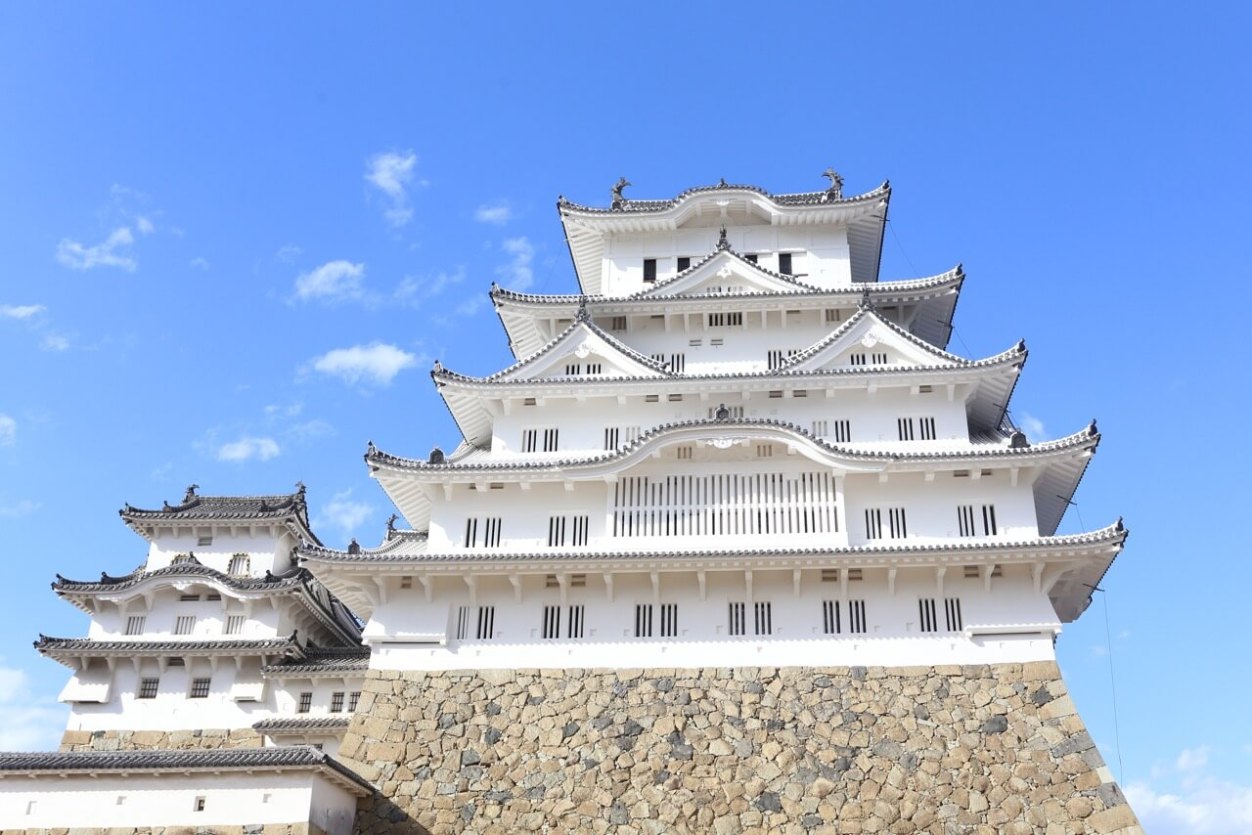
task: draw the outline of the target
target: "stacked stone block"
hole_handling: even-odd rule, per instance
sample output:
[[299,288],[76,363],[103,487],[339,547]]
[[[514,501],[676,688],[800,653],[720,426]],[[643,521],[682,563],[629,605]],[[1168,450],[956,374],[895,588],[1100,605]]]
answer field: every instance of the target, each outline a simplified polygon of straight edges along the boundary
[[357,713],[340,749],[340,758],[381,790],[361,805],[357,830],[366,833],[456,833],[575,832],[626,835],[672,833],[796,833],[906,833],[1007,835],[1141,835],[1142,831],[1077,714],[1054,662],[981,666],[599,670],[544,670],[369,673]]

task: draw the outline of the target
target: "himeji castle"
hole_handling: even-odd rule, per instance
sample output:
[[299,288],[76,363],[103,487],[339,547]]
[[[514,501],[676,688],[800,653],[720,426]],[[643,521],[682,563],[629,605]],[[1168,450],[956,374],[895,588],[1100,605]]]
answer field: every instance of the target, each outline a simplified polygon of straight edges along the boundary
[[[878,273],[891,187],[845,197],[841,175],[828,169],[826,188],[790,195],[723,181],[659,200],[633,200],[622,178],[604,207],[557,200],[579,292],[555,297],[490,288],[516,362],[488,376],[469,376],[437,362],[431,376],[463,437],[421,455],[367,445],[364,464],[397,509],[378,547],[328,548],[309,530],[304,493],[261,497],[187,496],[158,510],[122,509],[123,520],[150,543],[146,564],[132,574],[86,582],[56,578],[55,592],[93,617],[87,638],[39,638],[38,650],[70,667],[71,721],[60,753],[0,755],[0,825],[8,832],[74,827],[56,798],[87,791],[120,831],[429,832],[1141,833],[1141,829],[1077,714],[1056,666],[1054,646],[1065,625],[1081,616],[1128,535],[1120,520],[1078,535],[1056,533],[1101,438],[1093,422],[1058,440],[1028,439],[1007,414],[1028,351],[1021,341],[990,357],[960,357],[946,350],[964,274],[960,266],[927,279],[883,280]],[[155,788],[126,807],[131,781]]]

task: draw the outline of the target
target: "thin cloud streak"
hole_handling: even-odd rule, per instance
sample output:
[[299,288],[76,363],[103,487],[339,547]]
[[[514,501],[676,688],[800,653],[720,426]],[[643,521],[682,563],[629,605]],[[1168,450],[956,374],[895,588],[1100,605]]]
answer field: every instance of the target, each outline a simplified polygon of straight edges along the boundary
[[392,227],[399,227],[408,223],[413,215],[408,188],[413,179],[418,157],[411,149],[401,152],[387,152],[376,154],[367,161],[366,181],[382,192],[390,202],[389,208],[384,211],[384,217]]
[[384,386],[389,385],[396,375],[406,369],[417,365],[419,357],[392,345],[376,342],[371,344],[332,350],[312,360],[311,368],[317,372],[338,378],[351,385],[363,382]]
[[346,260],[333,260],[297,277],[294,288],[296,298],[301,301],[318,300],[333,302],[358,300],[364,297],[362,283],[365,273],[365,263],[353,263]]
[[135,238],[129,227],[118,227],[112,231],[104,241],[93,246],[86,246],[80,242],[65,237],[59,242],[56,253],[56,260],[63,265],[72,269],[85,271],[104,266],[116,267],[132,273],[138,267],[135,259],[125,252],[134,242]]
[[36,305],[0,305],[0,317],[21,320],[27,319],[42,313],[47,309],[44,305],[34,304]]
[[512,210],[507,203],[502,202],[492,205],[482,205],[477,208],[474,218],[477,222],[495,225],[506,225],[512,218]]
[[221,445],[217,451],[217,460],[240,463],[251,460],[267,461],[278,456],[281,450],[277,442],[268,437],[256,437],[246,436],[238,440]]

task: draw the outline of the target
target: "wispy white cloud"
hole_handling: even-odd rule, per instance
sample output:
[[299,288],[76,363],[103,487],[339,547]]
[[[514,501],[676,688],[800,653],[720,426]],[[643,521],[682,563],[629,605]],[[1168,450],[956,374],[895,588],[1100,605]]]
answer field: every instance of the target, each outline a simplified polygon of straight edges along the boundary
[[189,268],[201,271],[208,271],[210,268],[210,264],[208,260],[202,257],[194,257],[189,263]]
[[301,414],[303,410],[303,404],[298,402],[286,404],[270,404],[265,406],[263,410],[264,414],[269,421],[278,418],[292,418]]
[[1207,764],[1210,751],[1209,746],[1197,746],[1199,747],[1185,749],[1180,753],[1175,762],[1176,770],[1187,772],[1203,769]]
[[457,267],[454,271],[437,273],[433,276],[405,276],[392,294],[396,301],[412,307],[419,307],[425,302],[441,294],[449,288],[462,283],[465,277],[464,267]]
[[474,217],[477,222],[496,225],[506,225],[512,218],[512,209],[506,201],[500,201],[496,203],[480,205],[477,209]]
[[1032,441],[1039,441],[1047,438],[1045,426],[1041,420],[1027,413],[1023,413],[1020,420],[1021,428]]
[[5,722],[0,725],[0,750],[13,751],[29,751],[53,749],[59,743],[66,721],[64,708],[49,706],[54,704],[51,697],[41,698],[33,694],[29,677],[24,670],[0,665],[0,709],[5,717]]
[[315,371],[339,378],[350,384],[364,382],[387,386],[400,371],[416,366],[418,362],[418,356],[391,345],[377,342],[369,345],[359,345],[330,351],[312,360],[311,367]]
[[135,227],[138,232],[145,235],[153,233],[156,229],[151,219],[146,216],[140,215],[135,217]]
[[286,263],[291,263],[302,254],[303,250],[300,246],[293,244],[288,244],[281,247],[274,255],[275,260]]
[[296,298],[303,301],[318,300],[333,302],[362,299],[364,295],[362,283],[365,273],[365,265],[344,260],[333,260],[297,277],[294,286]]
[[41,350],[55,352],[62,352],[70,349],[70,344],[69,339],[59,334],[49,333],[44,335],[40,345]]
[[346,536],[351,536],[370,516],[375,510],[369,503],[352,500],[352,489],[334,494],[321,508],[313,522],[314,528],[325,525],[337,528]]
[[63,265],[76,270],[88,270],[103,266],[117,267],[129,271],[134,271],[138,264],[129,253],[129,249],[134,242],[134,235],[129,227],[123,226],[114,229],[103,242],[90,246],[65,237],[59,242],[56,253],[56,260]]
[[270,437],[258,437],[246,436],[237,440],[223,444],[217,449],[217,457],[219,461],[242,462],[254,459],[264,461],[277,457],[281,451],[277,442]]
[[293,424],[286,428],[285,435],[296,442],[305,442],[334,435],[336,429],[329,423],[320,419],[314,419]]
[[15,518],[27,516],[35,512],[41,507],[40,503],[27,499],[23,499],[13,503],[0,504],[0,517]]
[[4,413],[0,413],[0,446],[7,446],[15,443],[17,434],[17,423],[15,419]]
[[1143,782],[1129,783],[1124,789],[1127,799],[1139,818],[1145,831],[1175,835],[1227,835],[1238,832],[1252,832],[1252,786],[1239,784],[1206,776],[1185,781],[1177,791],[1159,790]]
[[44,312],[46,309],[44,305],[34,304],[36,305],[0,305],[0,317],[21,320],[28,319]]
[[417,162],[417,156],[412,150],[399,152],[385,152],[374,155],[367,162],[365,180],[381,191],[389,201],[389,206],[383,214],[389,224],[395,227],[403,226],[412,219],[413,212],[409,195],[409,187],[413,180]]
[[501,284],[508,289],[525,292],[533,283],[533,269],[532,265],[535,249],[526,236],[506,239],[501,243],[501,249],[511,257],[508,262],[497,267],[494,273],[502,279]]

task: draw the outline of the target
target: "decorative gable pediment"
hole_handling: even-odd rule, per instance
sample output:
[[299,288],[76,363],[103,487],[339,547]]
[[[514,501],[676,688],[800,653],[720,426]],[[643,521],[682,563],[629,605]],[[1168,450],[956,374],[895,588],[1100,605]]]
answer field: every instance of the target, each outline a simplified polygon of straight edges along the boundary
[[501,381],[519,381],[571,377],[594,378],[655,378],[669,376],[657,362],[634,351],[610,336],[585,319],[579,319],[563,333],[538,352],[492,378]]
[[851,368],[875,368],[958,365],[966,364],[960,358],[937,349],[904,331],[894,324],[880,317],[871,310],[861,309],[839,329],[787,361],[779,370],[799,372],[827,371]]
[[789,293],[810,289],[786,277],[777,275],[766,270],[728,249],[722,249],[675,277],[637,294],[638,298],[670,298],[726,294]]

